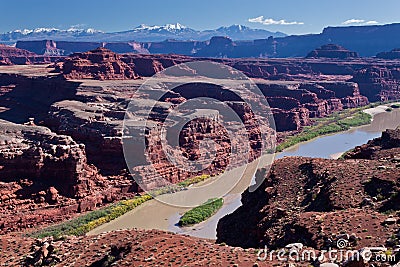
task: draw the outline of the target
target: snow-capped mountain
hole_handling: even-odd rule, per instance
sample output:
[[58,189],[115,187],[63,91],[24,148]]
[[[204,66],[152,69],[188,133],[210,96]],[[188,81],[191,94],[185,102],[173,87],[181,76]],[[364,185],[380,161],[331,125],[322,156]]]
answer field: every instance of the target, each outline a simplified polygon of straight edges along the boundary
[[218,35],[229,36],[231,39],[236,40],[248,40],[261,39],[266,38],[270,36],[277,37],[284,37],[287,35],[281,32],[271,32],[261,29],[255,29],[245,26],[236,24],[228,27],[221,27],[215,30],[209,32],[213,35]]
[[160,32],[164,31],[171,32],[190,31],[195,31],[179,23],[175,23],[177,24],[167,24],[162,26],[158,26],[154,25],[155,26],[150,26],[143,24],[142,24],[132,30],[135,32],[141,32],[145,31],[152,32]]
[[21,40],[34,40],[53,39],[62,40],[78,38],[92,37],[96,35],[101,35],[105,33],[102,31],[90,28],[86,29],[72,27],[68,29],[49,28],[21,29],[16,30],[1,34],[0,35],[0,41],[4,41],[9,42]]
[[10,31],[6,33],[0,34],[0,42],[11,43],[20,40],[40,40],[49,39],[59,41],[93,41],[98,42],[137,41],[146,42],[163,41],[168,39],[183,40],[195,40],[202,41],[207,40],[214,36],[227,36],[234,40],[248,40],[268,38],[269,36],[278,37],[287,36],[283,33],[279,32],[272,32],[261,29],[254,29],[241,25],[234,25],[227,27],[222,27],[212,30],[205,30],[201,31],[193,29],[178,23],[173,24],[168,24],[160,26],[155,25],[151,26],[143,24],[136,27],[131,30],[118,32],[111,32],[107,33],[97,30],[89,28],[83,29],[72,27],[68,29],[46,28],[26,29]]
[[85,29],[81,29],[72,27],[66,30],[62,30],[55,28],[38,28],[31,30],[27,29],[21,30],[17,30],[9,32],[7,33],[11,34],[15,34],[20,33],[23,35],[35,34],[44,33],[64,33],[83,34],[87,34],[102,33],[102,31],[96,30],[91,28]]

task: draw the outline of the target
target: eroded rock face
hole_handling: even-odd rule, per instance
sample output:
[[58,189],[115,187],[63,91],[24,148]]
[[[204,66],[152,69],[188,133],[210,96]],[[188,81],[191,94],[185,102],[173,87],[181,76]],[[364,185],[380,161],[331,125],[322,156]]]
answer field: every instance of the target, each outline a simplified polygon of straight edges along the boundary
[[323,117],[327,116],[335,111],[339,111],[345,108],[352,108],[367,105],[368,101],[367,98],[361,95],[357,84],[348,82],[311,82],[297,83],[293,82],[288,84],[282,84],[274,83],[264,84],[260,83],[258,86],[266,97],[273,111],[276,125],[278,131],[289,131],[298,130],[307,125],[311,124],[310,118]]
[[71,137],[57,135],[46,128],[37,126],[19,125],[4,121],[0,121],[1,151],[0,165],[2,166],[0,172],[0,179],[3,181],[17,181],[20,179],[28,179],[41,184],[54,186],[50,191],[53,196],[60,192],[62,195],[70,197],[82,197],[86,195],[96,178],[97,170],[87,165],[84,145],[80,145],[74,142]]
[[[252,160],[259,156],[261,147],[260,136],[260,130],[254,122],[254,117],[250,109],[242,103],[230,98],[228,93],[230,88],[223,88],[206,84],[193,84],[177,87],[172,91],[166,92],[159,103],[163,107],[158,109],[145,121],[141,116],[149,116],[145,113],[153,108],[148,101],[142,101],[147,97],[133,93],[140,83],[133,81],[127,82],[126,87],[121,85],[117,86],[113,81],[101,82],[95,81],[81,84],[77,89],[76,100],[67,100],[54,103],[51,107],[44,124],[57,133],[71,136],[74,140],[84,143],[89,162],[97,166],[102,174],[107,175],[118,174],[127,170],[122,143],[122,132],[126,109],[129,102],[134,111],[127,115],[134,125],[129,127],[132,137],[131,143],[135,151],[139,151],[135,159],[136,165],[130,169],[151,187],[160,186],[151,172],[153,168],[164,177],[166,181],[176,183],[196,175],[205,174],[215,174],[224,171],[228,165],[235,166],[246,163],[246,160]],[[184,156],[184,160],[197,160],[203,158],[205,153],[210,153],[206,147],[200,147],[199,142],[204,139],[209,139],[215,141],[215,160],[211,162],[204,161],[198,173],[183,171],[175,164],[169,160],[159,139],[160,134],[156,128],[147,130],[146,136],[144,136],[145,123],[161,125],[171,109],[178,104],[199,96],[206,97],[214,97],[230,106],[236,112],[243,122],[250,137],[248,141],[250,145],[249,155],[242,155],[229,161],[229,156],[231,152],[231,141],[224,128],[216,119],[199,119],[176,128],[176,132],[170,134],[172,139],[179,135],[179,145]],[[186,116],[193,116],[196,112],[203,117],[213,110],[200,109],[180,114],[182,119]],[[236,122],[232,122],[232,130],[239,137]],[[145,138],[147,144],[152,144],[144,148]],[[147,149],[148,158],[144,155]],[[94,93],[93,87],[98,88]],[[180,158],[177,154],[176,159]]]
[[282,247],[289,243],[301,242],[305,245],[320,249],[330,247],[335,247],[336,241],[341,238],[345,238],[352,247],[359,248],[367,246],[393,246],[396,242],[393,238],[399,229],[395,222],[399,220],[396,211],[400,210],[398,195],[400,190],[398,173],[399,167],[397,159],[400,154],[398,142],[400,129],[386,131],[381,137],[364,146],[358,147],[352,152],[348,153],[345,160],[316,159],[299,157],[288,157],[275,161],[270,173],[261,170],[256,176],[265,177],[262,187],[251,193],[246,191],[242,196],[243,205],[232,214],[226,216],[219,221],[217,232],[218,240],[234,246],[255,247],[261,247],[265,245],[269,247]]
[[400,97],[399,82],[400,84],[400,68],[396,67],[377,67],[373,66],[371,67],[362,69],[358,71],[354,74],[353,81],[359,84],[361,94],[367,96],[370,101],[385,101],[399,99]]
[[[301,89],[306,89],[318,94],[318,98],[326,100],[333,98],[340,98],[344,108],[360,106],[366,103],[365,99],[359,97],[360,94],[368,97],[369,101],[384,101],[400,98],[397,92],[399,63],[391,62],[388,67],[386,63],[373,59],[354,59],[352,53],[334,45],[328,45],[324,51],[339,53],[337,57],[345,57],[346,61],[339,59],[332,58],[328,61],[324,58],[292,59],[288,60],[280,59],[206,59],[228,65],[241,71],[249,77],[272,80],[297,81],[295,80],[320,81],[332,80],[332,84],[317,84],[329,91],[335,91],[335,94],[316,88],[305,86]],[[143,55],[133,54],[117,55],[106,49],[100,48],[91,52],[74,54],[73,58],[67,58],[65,63],[57,65],[59,70],[68,78],[90,78],[103,80],[108,79],[130,79],[151,76],[169,67],[186,62],[205,59],[174,55]],[[310,103],[314,105],[311,109],[316,110],[316,113],[323,113],[323,106],[332,105],[339,109],[340,104],[336,101],[335,103]],[[229,48],[231,44],[228,40],[215,38],[213,44]],[[360,89],[354,84],[353,95],[347,92],[349,85],[343,83],[347,81],[357,83]]]
[[[84,145],[76,143],[71,137],[55,134],[47,128],[33,125],[20,125],[1,120],[0,125],[0,193],[1,197],[0,206],[3,215],[0,221],[3,226],[0,232],[15,231],[19,229],[30,228],[58,220],[71,213],[92,209],[97,205],[102,203],[105,197],[97,191],[107,185],[95,167],[87,163]],[[53,209],[48,207],[49,205],[53,205]],[[30,212],[35,209],[34,213]],[[88,203],[85,207],[84,203]]]
[[30,62],[28,58],[37,55],[33,53],[26,50],[19,49],[12,47],[0,44],[0,63],[1,61],[3,65],[9,65],[18,63],[23,64],[29,64]]
[[62,71],[65,77],[72,79],[88,79],[92,78],[101,80],[110,79],[133,79],[138,77],[127,64],[121,61],[121,56],[105,48],[100,47],[95,50],[83,53],[76,53],[65,59],[64,63],[62,65]]
[[108,108],[104,105],[88,102],[87,103],[74,100],[64,100],[56,103],[52,105],[48,116],[45,121],[46,125],[58,133],[68,135],[74,139],[85,144],[90,162],[97,166],[105,173],[110,174],[114,174],[125,168],[122,146],[122,128],[124,113],[121,107],[119,111],[117,106]]
[[[84,71],[80,75],[91,79],[72,81],[56,73],[50,73],[51,69],[26,66],[13,66],[0,75],[0,118],[19,123],[32,122],[46,126],[59,135],[69,135],[76,144],[84,144],[85,155],[89,164],[93,164],[105,178],[89,184],[92,189],[82,198],[72,194],[67,196],[64,189],[54,184],[47,184],[43,190],[28,194],[33,200],[24,199],[25,203],[15,208],[24,215],[21,223],[14,230],[50,223],[60,220],[77,212],[93,209],[106,202],[111,202],[123,197],[131,197],[140,190],[128,172],[122,150],[122,125],[128,103],[132,97],[136,101],[137,113],[149,108],[147,104],[140,100],[144,97],[134,94],[143,81],[136,79],[121,78],[122,73],[116,73],[108,69],[103,73],[91,72],[104,63],[107,67],[115,61],[130,68],[135,75],[150,76],[170,66],[193,60],[192,58],[173,55],[116,55],[100,49],[96,52],[82,54],[86,65],[79,70],[87,70],[91,73],[87,77]],[[310,118],[327,116],[332,112],[351,107],[366,105],[368,101],[360,92],[357,83],[347,81],[355,70],[371,63],[362,62],[332,61],[326,64],[317,59],[269,60],[236,60],[228,59],[220,60],[212,59],[232,66],[236,66],[250,76],[270,79],[254,79],[270,103],[279,131],[298,130],[311,122]],[[243,103],[238,102],[228,94],[222,94],[220,88],[203,87],[199,85],[194,89],[169,91],[160,102],[165,108],[155,111],[151,120],[158,124],[165,116],[168,109],[189,99],[201,96],[215,97],[231,106],[246,123],[250,138],[251,149],[249,157],[243,157],[251,160],[258,156],[260,146],[258,129],[252,125],[252,114]],[[218,143],[217,151],[218,157],[204,173],[218,173],[226,168],[230,144],[222,127],[214,122],[205,120],[189,123],[180,136],[183,154],[188,158],[198,159],[205,150],[196,141],[209,136]],[[144,157],[135,170],[138,175],[148,178],[149,183],[153,182],[145,167],[152,163],[164,173],[167,181],[175,183],[194,175],[183,172],[168,162],[155,139],[148,159]],[[5,182],[3,186],[10,210],[22,200],[14,196],[15,192],[31,186],[31,180]],[[42,176],[40,164],[32,163],[30,169],[36,167],[37,177]],[[28,213],[31,207],[37,210],[34,215]],[[149,141],[155,135],[149,132],[147,137]],[[194,70],[185,68],[189,74]],[[11,221],[6,228],[16,222]],[[142,135],[138,140],[143,141]],[[47,207],[54,204],[54,208]]]
[[310,52],[306,57],[311,58],[336,58],[340,59],[355,58],[359,57],[358,53],[350,51],[343,47],[335,44],[328,44],[320,47]]
[[[0,153],[1,157],[0,184],[1,199],[0,204],[0,209],[5,215],[0,221],[0,225],[4,225],[0,232],[12,232],[45,225],[69,218],[77,213],[92,210],[105,203],[112,202],[124,197],[133,197],[138,190],[137,186],[127,173],[121,172],[115,172],[105,178],[100,175],[97,168],[92,165],[95,161],[90,159],[88,164],[87,156],[90,150],[84,145],[82,141],[62,134],[34,124],[44,125],[45,118],[51,118],[48,112],[52,110],[52,105],[64,99],[77,99],[88,101],[94,97],[91,92],[77,94],[79,83],[67,81],[61,76],[46,74],[49,70],[45,67],[36,66],[28,69],[16,67],[18,74],[10,73],[0,73],[0,100],[1,136]],[[116,89],[108,96],[102,91],[103,98],[114,99]],[[74,111],[73,106],[70,102],[70,109],[67,113],[68,117]],[[83,133],[89,130],[76,128],[76,133]],[[110,139],[109,151],[113,149],[113,143]],[[106,143],[108,138],[104,136],[100,141]],[[102,129],[99,122],[96,129]],[[114,156],[111,152],[106,151],[105,155],[110,154]],[[14,69],[14,65],[6,68]],[[99,118],[93,115],[93,120]],[[103,126],[106,130],[112,128]],[[116,110],[112,113],[117,116]],[[59,105],[54,107],[63,108]]]

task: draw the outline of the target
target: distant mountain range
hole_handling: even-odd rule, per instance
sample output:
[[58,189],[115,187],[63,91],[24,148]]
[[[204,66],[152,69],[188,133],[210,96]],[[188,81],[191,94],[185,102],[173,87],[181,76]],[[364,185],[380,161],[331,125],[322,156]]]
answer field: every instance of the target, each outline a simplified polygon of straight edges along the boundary
[[143,24],[131,30],[118,32],[105,32],[93,29],[85,29],[71,28],[66,30],[54,28],[39,28],[31,30],[26,29],[22,30],[16,30],[0,34],[0,42],[9,43],[20,41],[40,40],[49,39],[59,41],[72,41],[111,42],[133,41],[142,42],[148,42],[163,41],[168,39],[181,40],[194,40],[201,41],[208,40],[214,36],[226,36],[234,40],[245,40],[264,39],[271,36],[276,37],[283,37],[287,35],[281,32],[273,32],[262,29],[255,29],[241,25],[234,25],[227,27],[222,27],[212,30],[205,30],[201,31],[190,28],[177,23],[175,24],[168,24],[161,26],[148,26]]
[[[270,38],[270,32],[263,30],[258,30],[239,25],[235,25],[228,27],[222,27],[215,30],[196,31],[179,24],[169,24],[162,26],[151,26],[141,25],[130,31],[115,33],[105,33],[91,29],[82,30],[76,29],[61,30],[55,29],[42,29],[15,31],[4,35],[0,35],[0,42],[8,43],[4,40],[14,40],[9,42],[10,45],[15,43],[15,47],[23,49],[42,55],[62,56],[77,52],[83,52],[95,49],[99,47],[104,47],[118,53],[163,54],[176,54],[200,57],[236,58],[253,57],[304,57],[311,51],[319,47],[329,44],[335,44],[343,47],[364,57],[375,56],[379,53],[400,49],[400,23],[382,25],[328,27],[318,34],[294,35]],[[137,41],[140,40],[149,40],[150,36],[156,41]],[[391,53],[391,57],[396,56]]]

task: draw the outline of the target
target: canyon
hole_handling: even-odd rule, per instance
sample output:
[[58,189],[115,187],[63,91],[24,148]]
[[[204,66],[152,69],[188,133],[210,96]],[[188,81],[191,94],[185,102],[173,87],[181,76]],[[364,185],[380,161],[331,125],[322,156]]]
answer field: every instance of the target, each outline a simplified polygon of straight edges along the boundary
[[[4,66],[0,69],[1,107],[0,119],[11,124],[28,124],[24,127],[46,127],[52,131],[47,134],[73,139],[69,141],[57,141],[51,146],[73,146],[75,152],[68,148],[61,160],[52,161],[51,153],[40,148],[43,141],[34,141],[32,136],[23,134],[33,153],[37,153],[38,160],[33,162],[22,156],[16,160],[4,158],[3,168],[0,172],[5,174],[4,187],[9,197],[1,203],[4,208],[13,206],[12,212],[27,212],[34,207],[38,210],[42,207],[46,213],[54,212],[54,219],[47,215],[48,223],[60,220],[62,216],[72,216],[77,212],[92,209],[117,200],[135,195],[141,189],[130,175],[125,162],[122,143],[123,122],[127,105],[133,100],[132,105],[140,107],[137,111],[151,109],[135,93],[146,78],[175,65],[192,61],[201,61],[205,59],[174,55],[153,55],[116,54],[104,48],[99,48],[89,52],[77,53],[51,65],[24,65]],[[210,59],[214,62],[222,63],[237,69],[252,78],[268,101],[278,132],[278,139],[290,132],[296,132],[311,124],[313,119],[320,118],[344,109],[364,106],[377,99],[398,99],[397,88],[388,86],[398,83],[397,69],[400,63],[374,59],[310,59]],[[148,167],[150,162],[160,171],[168,182],[176,183],[196,175],[222,173],[230,162],[225,155],[230,155],[230,141],[220,124],[206,120],[186,125],[186,129],[181,132],[180,141],[186,158],[198,159],[201,154],[195,140],[200,140],[208,136],[218,143],[216,160],[207,168],[196,174],[182,171],[169,162],[167,155],[163,153],[157,140],[148,139],[153,145],[148,147],[151,158],[139,157],[137,166],[133,166],[135,175],[146,178],[144,183],[157,187],[159,182],[150,174]],[[155,113],[154,122],[160,121],[168,108],[199,96],[215,97],[231,106],[245,122],[253,116],[227,94],[224,98],[217,93],[225,88],[201,84],[175,88],[161,100],[165,107]],[[3,219],[3,225],[13,225],[17,228],[2,227],[3,231],[11,231],[41,223],[36,219],[44,216],[33,218],[8,216]],[[248,121],[252,147],[248,159],[253,159],[258,156],[260,131]],[[39,195],[45,198],[50,188],[54,188],[66,208],[60,210],[60,204],[43,202]],[[33,167],[24,173],[9,173],[6,166],[23,166],[27,160],[29,166],[44,166],[35,171]],[[371,72],[367,68],[382,69],[387,71]],[[95,175],[96,179],[90,182],[86,175]],[[138,121],[133,129],[139,129],[143,126]],[[243,159],[237,159],[235,165],[241,165]],[[60,186],[65,179],[70,185]],[[19,146],[10,141],[9,146]],[[69,178],[62,178],[70,171]],[[71,156],[71,164],[65,166]],[[22,132],[37,130],[21,129]],[[63,176],[56,172],[58,167]],[[41,203],[34,202],[39,197]],[[22,134],[15,133],[15,138]]]
[[[46,61],[34,59],[37,55],[16,48],[2,47],[5,65],[0,67],[0,209],[4,215],[0,220],[0,233],[7,238],[2,239],[2,252],[11,253],[8,247],[20,232],[31,233],[36,229],[57,223],[120,200],[132,198],[148,189],[164,186],[152,173],[151,166],[164,177],[166,184],[175,184],[198,175],[213,175],[227,171],[228,166],[239,166],[260,157],[261,133],[274,129],[263,129],[255,123],[255,116],[239,96],[249,88],[198,82],[183,84],[172,79],[146,92],[140,87],[154,75],[174,66],[180,66],[180,81],[195,70],[190,67],[189,62],[199,63],[206,60],[235,68],[251,78],[270,105],[261,109],[273,116],[279,142],[287,135],[298,133],[318,120],[341,110],[366,106],[371,102],[399,99],[400,61],[377,58],[360,58],[354,53],[338,46],[331,45],[320,49],[307,58],[274,59],[248,58],[237,59],[194,57],[178,55],[117,54],[101,46],[87,52],[74,53],[67,57],[53,56]],[[387,131],[381,137],[346,154],[343,160],[335,160],[292,157],[277,160],[269,173],[260,169],[257,175],[266,179],[254,193],[246,191],[242,197],[243,206],[218,222],[218,242],[228,244],[219,245],[189,237],[182,238],[189,243],[172,251],[190,250],[189,257],[204,257],[191,251],[196,242],[204,243],[203,249],[211,254],[210,262],[219,261],[215,253],[221,250],[224,260],[251,266],[257,261],[253,251],[232,247],[257,248],[267,245],[272,248],[279,248],[289,243],[300,242],[306,246],[320,250],[332,244],[342,235],[348,235],[349,244],[357,248],[385,245],[395,248],[398,234],[398,184],[399,130]],[[172,118],[185,117],[198,113],[208,115],[183,125],[177,135],[183,159],[197,160],[211,149],[200,146],[199,141],[210,138],[215,144],[215,159],[211,162],[199,162],[202,171],[195,172],[185,171],[171,163],[159,140],[156,126],[165,122],[171,109],[187,101],[201,97],[216,99],[232,108],[245,126],[243,132],[237,131],[237,139],[230,139],[228,132],[238,129],[235,121],[230,121],[227,128],[211,117],[216,115],[208,110],[182,111]],[[129,230],[101,235],[98,239],[102,244],[117,238],[127,242],[111,247],[101,247],[101,253],[95,255],[88,251],[87,256],[93,264],[101,264],[113,257],[120,261],[135,261],[130,248],[140,252],[141,262],[157,261],[150,254],[124,239],[126,235],[148,241],[150,248],[159,243],[174,244],[182,237],[159,231]],[[83,249],[96,241],[91,237],[85,237],[80,244],[73,236],[62,240],[41,240],[25,237],[21,241],[21,251],[13,260],[28,254],[27,260],[74,261],[74,251],[64,257],[68,248]],[[126,115],[129,119],[130,141],[138,153],[135,166],[126,166],[123,148]],[[231,146],[242,144],[241,134],[246,134],[250,149],[231,157]],[[60,251],[60,255],[45,254],[42,248],[46,242]],[[213,45],[229,47],[230,41],[226,38],[216,38]],[[147,121],[140,120],[147,110],[151,111]],[[157,107],[142,99],[158,100]],[[172,90],[161,91],[165,84],[172,85]],[[234,256],[228,257],[228,251],[235,251]],[[135,177],[140,177],[141,184],[136,183]],[[183,264],[190,260],[178,258]],[[155,98],[161,92],[162,98]]]

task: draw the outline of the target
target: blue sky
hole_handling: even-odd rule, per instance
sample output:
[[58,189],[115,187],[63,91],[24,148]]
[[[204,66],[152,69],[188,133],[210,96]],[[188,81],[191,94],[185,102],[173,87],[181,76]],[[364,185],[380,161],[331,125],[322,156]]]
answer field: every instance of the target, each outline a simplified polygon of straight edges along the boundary
[[218,27],[239,24],[275,31],[280,31],[291,34],[318,33],[326,26],[355,25],[400,22],[400,0],[394,0],[286,0],[250,0],[246,1],[232,0],[203,0],[199,1],[179,0],[142,0],[138,1],[132,0],[95,1],[81,0],[56,1],[52,0],[14,0],[14,1],[0,1],[0,33],[16,29],[44,27],[53,27],[65,29],[76,24],[86,28],[93,28],[105,31],[119,31],[131,29],[139,24],[158,25],[177,22],[195,29],[213,29]]

